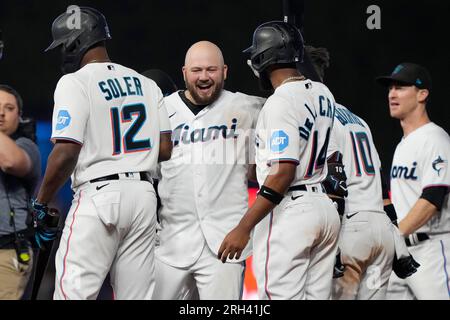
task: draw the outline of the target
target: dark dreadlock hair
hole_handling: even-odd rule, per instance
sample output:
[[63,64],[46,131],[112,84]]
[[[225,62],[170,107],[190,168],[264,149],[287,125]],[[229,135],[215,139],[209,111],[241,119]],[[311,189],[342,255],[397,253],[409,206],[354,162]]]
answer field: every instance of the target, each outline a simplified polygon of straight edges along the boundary
[[312,46],[306,45],[305,50],[308,54],[315,69],[322,81],[323,82],[325,70],[327,68],[330,66],[330,56],[329,51],[325,48],[321,47],[317,48]]

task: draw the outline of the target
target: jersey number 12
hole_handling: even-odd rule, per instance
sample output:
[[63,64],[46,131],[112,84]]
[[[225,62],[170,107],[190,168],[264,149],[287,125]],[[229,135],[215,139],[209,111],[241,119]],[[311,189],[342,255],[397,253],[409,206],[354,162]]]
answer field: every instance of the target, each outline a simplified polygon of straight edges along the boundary
[[[113,155],[119,155],[122,151],[122,141],[124,149],[123,152],[128,153],[149,150],[151,149],[150,139],[139,140],[135,140],[135,136],[139,132],[146,120],[146,110],[144,104],[133,104],[129,105],[122,106],[121,112],[118,107],[114,107],[110,109],[113,140]],[[127,131],[122,136],[121,127],[120,128],[121,123],[127,123],[133,121]],[[133,120],[133,115],[136,118]]]

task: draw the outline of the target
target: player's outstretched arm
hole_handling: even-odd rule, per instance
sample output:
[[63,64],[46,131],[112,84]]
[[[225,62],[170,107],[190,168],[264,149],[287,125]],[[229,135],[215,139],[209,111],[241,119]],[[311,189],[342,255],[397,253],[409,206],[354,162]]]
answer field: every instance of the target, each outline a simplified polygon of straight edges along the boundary
[[[218,259],[225,263],[227,258],[232,259],[239,259],[250,238],[251,231],[269,212],[273,210],[280,201],[291,184],[294,178],[296,169],[296,165],[291,163],[272,163],[271,174],[268,175],[261,189],[262,191],[265,186],[268,193],[274,193],[270,196],[263,196],[260,191],[252,207],[250,207],[239,223],[233,230],[226,235],[218,251]],[[274,202],[270,200],[271,196],[275,198],[279,196],[279,201]]]
[[42,204],[46,204],[49,203],[57,192],[68,179],[73,171],[76,165],[82,145],[71,142],[58,140],[55,145],[48,159],[45,175],[37,197],[37,201]]

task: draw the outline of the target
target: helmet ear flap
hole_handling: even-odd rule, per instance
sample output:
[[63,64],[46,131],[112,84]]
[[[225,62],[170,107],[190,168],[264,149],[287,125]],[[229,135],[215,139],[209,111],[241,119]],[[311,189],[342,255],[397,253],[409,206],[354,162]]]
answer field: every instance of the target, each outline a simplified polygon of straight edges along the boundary
[[255,67],[256,65],[258,70],[259,69],[261,65],[261,64],[264,60],[264,52],[261,52],[261,53],[255,56],[252,60],[252,63]]
[[64,49],[65,53],[68,54],[74,53],[80,45],[80,40],[77,38],[66,47]]

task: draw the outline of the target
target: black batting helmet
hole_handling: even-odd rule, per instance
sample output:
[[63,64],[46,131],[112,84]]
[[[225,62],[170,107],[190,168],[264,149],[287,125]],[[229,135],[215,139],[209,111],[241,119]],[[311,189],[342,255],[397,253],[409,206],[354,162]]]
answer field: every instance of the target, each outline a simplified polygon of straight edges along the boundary
[[251,47],[247,48],[244,52],[250,54],[251,68],[260,73],[265,71],[268,66],[276,64],[287,64],[301,62],[303,61],[304,49],[304,43],[303,38],[299,30],[294,25],[281,21],[271,21],[258,26],[253,35],[253,42]]
[[51,50],[57,47],[62,46],[63,63],[62,68],[64,73],[70,73],[78,70],[82,59],[85,53],[93,46],[101,41],[111,39],[109,30],[106,19],[103,14],[94,8],[86,7],[69,6],[67,11],[57,17],[52,24],[52,30],[53,42],[45,51]]

